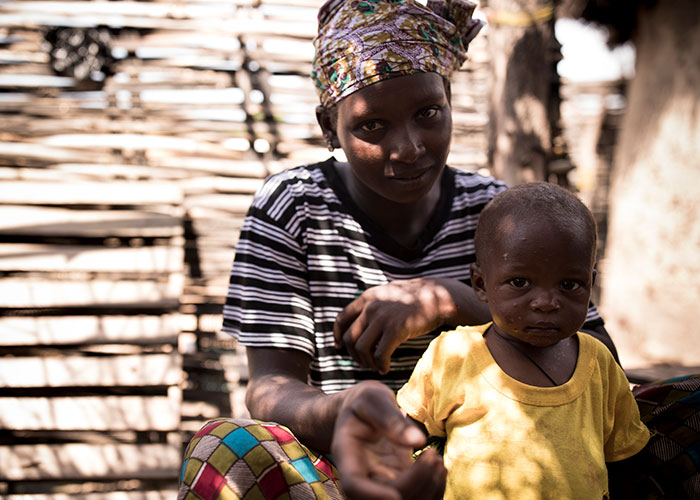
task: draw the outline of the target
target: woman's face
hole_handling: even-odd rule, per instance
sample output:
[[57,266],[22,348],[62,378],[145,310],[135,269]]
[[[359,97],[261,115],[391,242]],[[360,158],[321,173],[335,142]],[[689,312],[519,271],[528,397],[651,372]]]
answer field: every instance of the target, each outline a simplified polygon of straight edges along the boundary
[[411,203],[424,199],[444,169],[449,150],[452,128],[451,108],[442,77],[435,73],[418,73],[413,75],[389,79],[366,87],[340,101],[337,106],[336,134],[338,142],[344,151],[355,179],[359,181],[357,189],[367,189],[383,198],[396,203]]

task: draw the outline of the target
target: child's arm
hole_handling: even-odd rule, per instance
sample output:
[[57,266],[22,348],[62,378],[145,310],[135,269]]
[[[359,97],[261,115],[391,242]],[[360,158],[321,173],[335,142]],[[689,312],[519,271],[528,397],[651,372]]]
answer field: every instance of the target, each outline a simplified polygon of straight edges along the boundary
[[654,485],[649,479],[650,476],[646,468],[647,464],[643,457],[642,451],[632,456],[622,460],[614,462],[606,462],[608,472],[609,490],[611,500],[636,500],[640,498],[646,498],[648,493],[652,490]]

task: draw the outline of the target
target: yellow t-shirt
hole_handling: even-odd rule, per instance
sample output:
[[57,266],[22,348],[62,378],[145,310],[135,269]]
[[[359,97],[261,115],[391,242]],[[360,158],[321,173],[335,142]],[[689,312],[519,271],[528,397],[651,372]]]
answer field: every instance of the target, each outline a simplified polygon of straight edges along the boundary
[[640,420],[639,411],[624,373],[604,345],[589,335],[578,333],[579,355],[574,373],[569,381],[558,387],[535,387],[517,381],[502,371],[491,355],[483,338],[488,325],[462,327],[442,334],[432,342],[418,363],[409,381],[397,394],[398,403],[411,417],[423,423],[431,435],[447,437],[444,459],[448,472],[445,500],[473,498],[481,500],[603,499],[608,497],[608,480],[605,462],[617,461],[638,453],[649,440],[649,431]]

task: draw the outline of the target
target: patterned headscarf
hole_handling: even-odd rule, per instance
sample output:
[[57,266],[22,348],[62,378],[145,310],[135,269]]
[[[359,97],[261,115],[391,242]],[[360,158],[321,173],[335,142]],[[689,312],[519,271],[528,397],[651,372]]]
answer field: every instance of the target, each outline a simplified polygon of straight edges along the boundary
[[422,72],[433,72],[448,77],[463,64],[467,56],[467,46],[483,26],[482,21],[471,18],[476,5],[467,0],[427,0],[427,7],[413,0],[329,0],[320,8],[318,34],[314,41],[315,53],[311,74],[323,105],[330,106],[357,90],[385,79]]

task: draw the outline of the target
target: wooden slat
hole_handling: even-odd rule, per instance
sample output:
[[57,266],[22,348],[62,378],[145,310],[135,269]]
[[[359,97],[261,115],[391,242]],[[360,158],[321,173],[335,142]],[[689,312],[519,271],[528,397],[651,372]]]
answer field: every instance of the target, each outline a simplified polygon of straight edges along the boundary
[[192,194],[213,192],[226,193],[238,193],[253,194],[263,185],[263,179],[240,178],[236,177],[206,176],[202,176],[183,181],[183,187],[188,195]]
[[149,158],[152,162],[154,166],[186,169],[190,171],[197,171],[208,172],[217,174],[242,177],[263,178],[269,174],[265,164],[261,161],[233,161],[229,159],[209,158],[204,158],[184,155],[162,154],[149,154]]
[[48,398],[36,397],[0,397],[0,428],[14,430],[57,430],[136,431],[143,430],[170,431],[177,430],[180,420],[180,399],[163,396],[77,396]]
[[205,32],[207,28],[213,31],[236,33],[249,33],[279,35],[308,38],[314,34],[317,25],[315,17],[311,15],[308,20],[295,20],[295,22],[272,21],[258,15],[251,19],[235,13],[247,13],[249,10],[235,11],[223,6],[204,9],[198,5],[198,13],[189,7],[187,3],[149,3],[125,1],[121,2],[94,1],[90,2],[21,2],[15,1],[5,3],[0,11],[0,25],[13,26],[37,25],[91,27],[103,25],[170,30],[191,30],[195,29]]
[[180,355],[174,352],[170,354],[153,354],[97,357],[93,356],[88,357],[73,355],[64,356],[22,357],[5,357],[0,364],[0,387],[24,388],[31,387],[55,387],[94,386],[98,387],[119,386],[168,386],[180,384],[182,377],[182,360]]
[[[0,235],[7,234],[41,236],[94,237],[124,236],[129,237],[170,237],[183,235],[181,218],[173,214],[159,213],[155,211],[93,210],[74,210],[57,207],[46,207],[11,205],[4,206],[0,204]],[[159,206],[159,212],[164,209]]]
[[149,205],[178,204],[182,202],[183,197],[181,189],[172,183],[140,182],[113,181],[109,182],[74,182],[61,184],[51,183],[16,181],[8,181],[0,183],[0,203],[7,204],[32,204],[79,205],[83,204],[96,205]]
[[656,364],[658,365],[640,366],[624,369],[629,380],[634,383],[643,383],[668,379],[674,377],[685,376],[700,373],[700,366],[689,366],[674,364]]
[[[91,151],[87,149],[72,149],[35,144],[27,144],[16,142],[4,142],[0,141],[0,158],[8,158],[14,160],[21,158],[26,158],[50,162],[77,162],[100,163],[110,163],[113,159],[110,153]],[[35,81],[34,86],[38,85]]]
[[[225,158],[231,151],[222,146],[193,138],[162,135],[123,133],[79,133],[77,134],[58,134],[35,140],[39,144],[58,147],[81,149],[85,148],[89,150],[102,148],[108,150],[115,148],[130,150],[144,150],[148,149],[173,151],[178,153],[208,155],[219,155]],[[207,104],[213,107],[219,107],[223,105],[240,104],[227,102],[229,96],[224,95],[212,97],[213,101]],[[168,107],[191,103],[192,98],[183,96],[178,99],[183,102],[171,102],[167,99],[162,103]],[[146,110],[151,101],[144,100],[140,103]],[[155,96],[165,94],[164,90],[159,92],[154,91]],[[161,101],[154,101],[157,106]],[[210,89],[202,89],[206,91]]]
[[253,200],[253,195],[233,194],[204,194],[202,195],[196,195],[188,196],[185,202],[187,207],[210,207],[226,211],[237,214],[246,214]]
[[181,451],[178,446],[166,444],[145,444],[139,445],[129,444],[97,445],[72,443],[61,445],[24,445],[0,446],[0,480],[23,480],[73,478],[77,479],[102,478],[163,478],[172,477],[175,481],[181,461]]
[[171,500],[177,497],[178,489],[164,489],[159,491],[138,491],[134,490],[128,491],[119,491],[103,493],[85,493],[72,495],[72,494],[57,493],[53,494],[11,494],[3,496],[4,500]]
[[175,343],[183,321],[179,314],[167,314],[162,316],[148,315],[120,316],[116,315],[96,316],[0,317],[0,346],[21,346],[81,344],[134,343],[134,344]]
[[7,244],[0,244],[0,271],[29,271],[62,272],[74,271],[83,272],[119,272],[164,273],[183,272],[184,251],[182,247],[157,246],[134,248],[112,248],[97,246],[56,245],[34,244]]
[[[133,304],[142,306],[146,304],[157,307],[175,307],[182,288],[183,278],[182,274],[170,274],[165,282],[158,282],[154,280],[124,280],[100,278],[82,282],[48,277],[8,277],[0,280],[0,307],[62,307],[106,305],[112,304],[119,305]],[[69,279],[77,279],[73,275]]]
[[[27,74],[0,74],[0,88],[29,88],[46,87],[65,88],[72,87],[77,83],[74,78],[49,75]],[[5,16],[0,15],[0,19]]]

